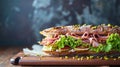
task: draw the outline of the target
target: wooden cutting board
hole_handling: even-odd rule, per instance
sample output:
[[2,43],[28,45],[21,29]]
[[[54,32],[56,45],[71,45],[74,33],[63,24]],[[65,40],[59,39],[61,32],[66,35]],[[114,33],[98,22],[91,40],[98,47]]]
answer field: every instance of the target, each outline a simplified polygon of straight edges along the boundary
[[20,52],[12,58],[10,60],[11,64],[16,65],[120,65],[120,59],[107,59],[105,60],[98,58],[91,59],[87,57],[86,58],[84,57],[67,57],[69,56],[61,57],[56,57],[48,56],[44,57],[36,56],[24,56],[23,52]]

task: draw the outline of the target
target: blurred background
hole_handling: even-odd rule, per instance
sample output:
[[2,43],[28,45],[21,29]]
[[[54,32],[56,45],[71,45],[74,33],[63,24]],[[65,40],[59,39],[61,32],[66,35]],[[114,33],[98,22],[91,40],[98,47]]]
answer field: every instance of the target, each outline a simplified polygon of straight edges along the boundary
[[84,24],[84,23],[88,24],[92,24],[96,25],[104,23],[107,24],[109,23],[115,25],[120,25],[120,0],[0,0],[0,46],[21,46],[23,45],[28,46],[35,44],[40,40],[44,37],[43,36],[39,34],[39,31],[43,30],[43,29],[55,26],[67,25],[78,24]]

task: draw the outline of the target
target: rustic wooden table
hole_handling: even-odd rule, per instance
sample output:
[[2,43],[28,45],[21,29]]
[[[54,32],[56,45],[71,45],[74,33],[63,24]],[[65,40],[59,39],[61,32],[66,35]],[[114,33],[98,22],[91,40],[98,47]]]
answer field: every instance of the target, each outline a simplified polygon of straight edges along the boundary
[[[13,56],[15,56],[16,54],[19,53],[20,51],[22,51],[23,48],[27,48],[23,46],[18,46],[16,47],[14,46],[14,47],[0,47],[0,67],[26,67],[26,66],[15,66],[15,65],[13,65],[10,63],[10,60]],[[93,66],[74,66],[74,67],[93,67]],[[51,66],[34,66],[34,67],[51,67]],[[57,66],[57,67],[66,67],[66,66]],[[27,67],[33,67],[33,66],[27,66]],[[109,67],[109,66],[104,66],[104,67]],[[56,67],[56,66],[52,66],[52,67]],[[67,67],[71,67],[71,66],[67,66]],[[99,67],[102,67],[102,66],[99,66]],[[94,67],[96,67],[95,65]],[[72,66],[73,67],[73,66]],[[98,67],[98,66],[97,67]]]
[[0,67],[15,67],[11,64],[10,63],[9,61],[10,59],[12,57],[20,51],[22,50],[22,47],[7,47],[3,46],[5,47],[1,46],[0,49]]

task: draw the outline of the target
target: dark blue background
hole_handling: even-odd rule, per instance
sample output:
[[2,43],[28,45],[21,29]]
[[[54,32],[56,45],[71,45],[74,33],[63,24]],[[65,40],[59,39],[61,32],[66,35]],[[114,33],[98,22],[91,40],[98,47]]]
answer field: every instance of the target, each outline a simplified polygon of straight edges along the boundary
[[7,45],[7,46],[20,45],[31,45],[37,43],[37,41],[38,41],[42,39],[42,35],[39,34],[39,31],[44,30],[42,29],[48,28],[54,26],[68,25],[77,24],[84,24],[84,23],[88,24],[92,24],[96,25],[104,23],[106,24],[110,23],[116,25],[120,25],[120,0],[0,0],[0,46]]

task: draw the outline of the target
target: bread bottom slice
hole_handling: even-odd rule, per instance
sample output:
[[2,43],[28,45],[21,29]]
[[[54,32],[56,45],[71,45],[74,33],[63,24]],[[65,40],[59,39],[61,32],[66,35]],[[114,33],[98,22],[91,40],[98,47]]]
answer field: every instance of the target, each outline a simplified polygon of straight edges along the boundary
[[98,53],[90,51],[73,51],[75,52],[63,51],[59,52],[53,51],[43,51],[46,53],[50,55],[51,56],[76,56],[74,55],[83,56],[87,56],[91,55],[98,56],[104,56],[109,55],[107,56],[113,55],[111,56],[116,55],[114,56],[120,55],[120,52],[113,51],[109,52],[105,53],[107,52],[100,52]]
[[75,52],[63,51],[59,52],[53,51],[43,51],[46,53],[52,56],[68,56],[81,55],[91,54],[95,54],[95,52],[85,51],[73,51]]

